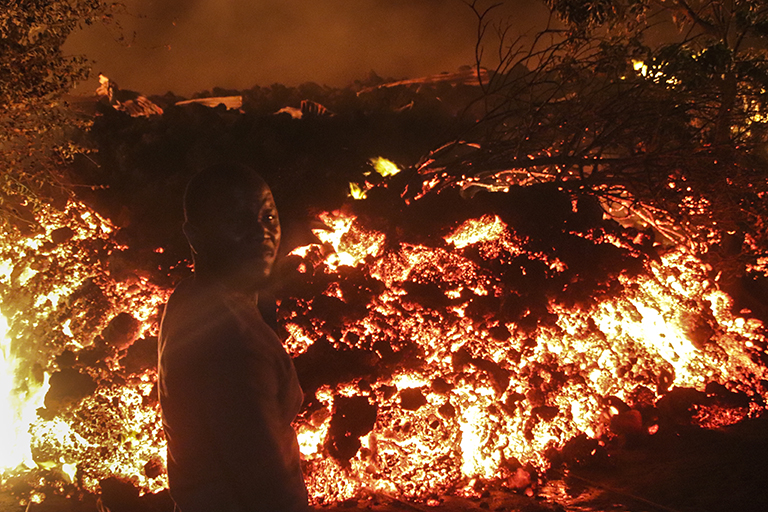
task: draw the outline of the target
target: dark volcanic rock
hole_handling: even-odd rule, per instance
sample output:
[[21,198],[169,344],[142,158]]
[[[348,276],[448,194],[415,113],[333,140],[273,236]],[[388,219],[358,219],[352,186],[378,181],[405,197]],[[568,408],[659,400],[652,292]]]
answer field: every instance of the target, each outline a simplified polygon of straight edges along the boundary
[[139,489],[127,480],[114,477],[110,477],[100,481],[101,493],[99,500],[102,506],[106,507],[111,512],[141,512],[143,509],[139,496]]
[[125,356],[119,359],[127,374],[138,373],[157,366],[157,361],[158,339],[155,337],[137,339],[128,349]]
[[334,398],[334,410],[330,425],[327,447],[331,455],[343,464],[347,463],[357,452],[361,446],[359,438],[372,430],[377,418],[377,406],[370,403],[367,396],[359,396],[347,397],[339,396]]
[[93,393],[96,389],[96,384],[91,377],[71,368],[65,368],[57,372],[53,373],[49,381],[50,387],[45,397],[44,403],[47,410],[54,413],[69,405],[76,403]]
[[399,395],[401,408],[414,411],[427,404],[427,401],[420,388],[408,388],[402,390]]
[[135,339],[139,332],[141,325],[139,321],[127,312],[121,312],[111,320],[107,326],[102,332],[102,336],[107,344],[120,350],[127,348]]
[[69,227],[65,226],[52,231],[50,236],[53,243],[57,245],[65,242],[71,239],[75,234],[73,230]]
[[332,345],[327,338],[316,340],[305,352],[294,359],[294,363],[302,388],[306,394],[313,394],[316,389],[324,384],[334,385],[356,377],[366,377],[375,373],[375,363],[377,358],[375,354],[368,351],[343,347],[337,348]]

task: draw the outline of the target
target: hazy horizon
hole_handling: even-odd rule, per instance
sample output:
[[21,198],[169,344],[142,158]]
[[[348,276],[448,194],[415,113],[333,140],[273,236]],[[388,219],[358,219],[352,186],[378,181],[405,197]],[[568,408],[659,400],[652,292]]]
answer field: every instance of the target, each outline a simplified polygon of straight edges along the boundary
[[[382,77],[411,78],[458,70],[460,66],[474,63],[477,22],[469,7],[460,0],[361,0],[353,6],[343,0],[319,0],[310,3],[297,0],[124,0],[125,12],[117,16],[120,26],[96,24],[72,35],[63,49],[67,54],[83,54],[94,62],[92,77],[75,89],[77,94],[90,94],[96,89],[98,72],[104,73],[123,88],[136,90],[148,95],[171,92],[184,96],[214,88],[241,89],[278,83],[294,85],[310,81],[335,87],[344,87],[374,71]],[[509,19],[518,33],[525,33],[545,24],[548,12],[542,1],[509,0],[494,11],[497,19]]]

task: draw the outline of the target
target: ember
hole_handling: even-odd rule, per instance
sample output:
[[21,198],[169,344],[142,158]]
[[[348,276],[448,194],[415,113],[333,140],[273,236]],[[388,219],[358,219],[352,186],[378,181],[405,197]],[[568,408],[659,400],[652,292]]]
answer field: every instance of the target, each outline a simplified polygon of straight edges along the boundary
[[[657,252],[638,231],[598,217],[584,224],[578,204],[561,210],[565,228],[545,227],[538,238],[526,216],[501,206],[508,193],[488,194],[482,205],[444,192],[427,194],[407,208],[416,208],[423,201],[454,218],[393,227],[362,205],[319,216],[327,229],[314,230],[321,243],[298,248],[286,260],[278,317],[286,347],[293,356],[308,399],[296,425],[310,493],[316,503],[337,503],[372,492],[436,504],[444,495],[478,496],[490,482],[532,495],[552,461],[575,440],[650,435],[682,423],[715,429],[763,413],[766,367],[756,362],[766,343],[763,324],[732,315],[732,300],[718,289],[712,270],[683,247]],[[121,247],[112,239],[112,226],[79,203],[70,203],[63,212],[40,211],[38,233],[6,241],[2,248],[2,358],[2,402],[13,442],[4,454],[5,486],[21,481],[32,482],[20,501],[42,500],[44,493],[70,494],[75,488],[95,492],[104,478],[124,477],[144,493],[165,489],[164,444],[154,389],[158,309],[170,291],[117,267]],[[374,201],[387,194],[386,183],[368,190]],[[455,201],[465,201],[467,215],[456,211]]]
[[151,350],[148,362],[144,366],[133,363],[132,356],[157,329],[157,309],[169,292],[155,288],[138,276],[120,282],[110,277],[109,261],[122,248],[112,240],[113,226],[82,204],[71,202],[61,212],[52,207],[39,212],[35,219],[37,230],[32,236],[8,236],[0,248],[2,293],[0,306],[8,326],[3,341],[4,380],[12,391],[10,400],[3,407],[4,429],[13,429],[17,434],[3,439],[16,439],[2,465],[9,470],[4,476],[5,485],[25,478],[34,483],[21,501],[40,500],[42,488],[65,493],[64,483],[94,491],[100,479],[111,475],[140,476],[138,482],[144,490],[158,490],[164,487],[163,477],[151,479],[142,475],[143,465],[163,452],[163,441],[152,394],[156,348]]
[[[334,501],[350,498],[365,488],[424,500],[451,491],[473,495],[476,479],[507,479],[511,487],[518,487],[515,465],[530,464],[539,472],[549,467],[548,454],[582,433],[594,438],[622,432],[615,404],[639,406],[639,394],[652,404],[673,388],[702,389],[713,381],[743,392],[747,403],[736,406],[702,405],[693,421],[708,427],[727,424],[762,411],[759,382],[766,370],[753,362],[747,341],[763,340],[761,323],[732,317],[729,299],[708,280],[710,269],[682,250],[670,251],[657,260],[646,260],[643,272],[618,275],[614,290],[588,304],[564,304],[561,297],[551,297],[542,312],[518,311],[514,322],[505,302],[520,295],[508,282],[512,264],[533,268],[554,280],[569,267],[553,255],[535,251],[497,216],[484,216],[461,223],[434,246],[404,243],[391,250],[383,235],[367,229],[352,216],[339,213],[324,219],[335,230],[317,235],[335,250],[323,259],[321,247],[302,249],[301,273],[307,284],[326,288],[322,293],[337,305],[333,313],[310,296],[284,301],[280,309],[299,370],[313,357],[311,342],[329,344],[340,355],[360,350],[374,358],[358,375],[319,389],[298,429],[309,433],[307,423],[320,410],[327,423],[339,414],[336,403],[351,396],[364,397],[379,408],[376,424],[362,436],[363,446],[351,457],[315,460],[309,463],[308,484],[313,495]],[[656,416],[633,409],[635,429],[658,429]],[[638,250],[622,238],[592,235],[593,243]],[[329,478],[329,473],[352,472],[355,480]]]

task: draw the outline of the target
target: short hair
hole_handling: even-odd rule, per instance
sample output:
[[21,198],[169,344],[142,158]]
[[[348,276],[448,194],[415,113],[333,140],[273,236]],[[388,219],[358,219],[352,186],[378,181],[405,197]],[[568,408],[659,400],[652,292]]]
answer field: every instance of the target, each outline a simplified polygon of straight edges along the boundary
[[227,208],[232,191],[243,190],[258,187],[268,187],[264,179],[252,168],[242,164],[227,162],[212,165],[203,169],[192,177],[187,185],[183,200],[185,220],[194,226],[201,226],[209,219],[223,212]]

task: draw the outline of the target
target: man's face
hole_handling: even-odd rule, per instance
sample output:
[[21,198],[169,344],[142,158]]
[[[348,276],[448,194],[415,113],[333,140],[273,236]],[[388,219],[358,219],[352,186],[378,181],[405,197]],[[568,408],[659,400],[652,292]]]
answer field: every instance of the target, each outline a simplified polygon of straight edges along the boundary
[[265,185],[256,185],[246,189],[230,191],[218,201],[210,217],[203,225],[196,228],[199,238],[195,248],[206,261],[211,269],[244,289],[251,290],[257,289],[263,285],[270,273],[275,259],[280,241],[281,231],[277,210],[270,189]]

